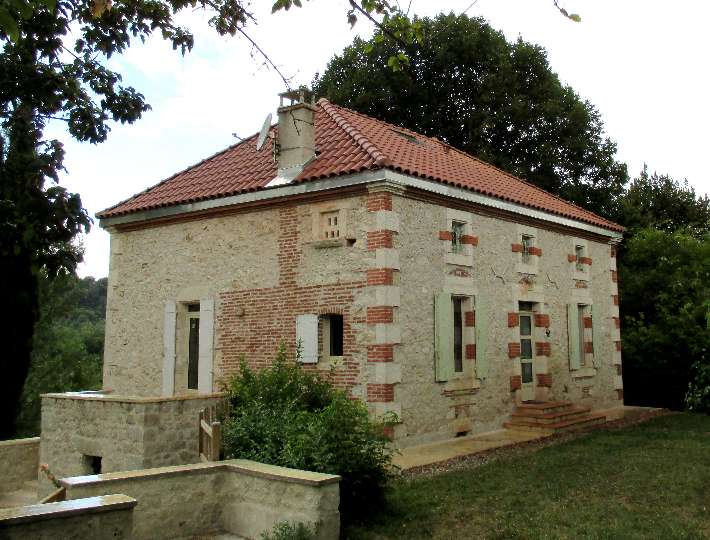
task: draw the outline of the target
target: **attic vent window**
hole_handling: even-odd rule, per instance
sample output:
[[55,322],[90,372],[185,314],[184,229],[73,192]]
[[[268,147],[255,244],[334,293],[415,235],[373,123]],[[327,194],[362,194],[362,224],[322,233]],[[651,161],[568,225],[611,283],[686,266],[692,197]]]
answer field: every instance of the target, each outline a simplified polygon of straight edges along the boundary
[[335,211],[333,212],[325,212],[321,214],[322,224],[323,237],[327,239],[330,238],[340,238],[339,211]]
[[429,146],[415,137],[406,133],[402,132],[392,129],[389,130],[393,132],[410,142],[421,146],[427,147]]

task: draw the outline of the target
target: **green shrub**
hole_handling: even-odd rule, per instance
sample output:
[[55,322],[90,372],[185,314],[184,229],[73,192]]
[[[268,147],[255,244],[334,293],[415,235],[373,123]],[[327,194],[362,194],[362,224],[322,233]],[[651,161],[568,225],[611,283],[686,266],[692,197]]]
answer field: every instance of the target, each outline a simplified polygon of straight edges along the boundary
[[689,389],[686,395],[686,405],[688,410],[710,414],[710,362],[707,351],[703,356],[702,360],[697,362],[692,366],[694,377],[689,386]]
[[256,372],[249,369],[244,358],[240,358],[240,372],[229,379],[223,387],[232,404],[231,413],[223,420],[222,435],[222,449],[226,459],[240,458],[297,469],[340,475],[340,506],[341,520],[345,523],[363,519],[383,501],[385,485],[390,475],[389,468],[394,450],[383,428],[394,425],[396,418],[393,414],[379,422],[372,422],[365,404],[357,400],[350,399],[345,391],[335,389],[332,383],[334,367],[326,378],[314,371],[305,371],[298,359],[298,350],[293,362],[286,363],[286,348],[282,343],[277,358],[271,366]]
[[290,524],[287,522],[276,524],[272,536],[266,532],[261,532],[261,540],[315,540],[315,535],[313,531],[302,523],[300,522],[294,525]]

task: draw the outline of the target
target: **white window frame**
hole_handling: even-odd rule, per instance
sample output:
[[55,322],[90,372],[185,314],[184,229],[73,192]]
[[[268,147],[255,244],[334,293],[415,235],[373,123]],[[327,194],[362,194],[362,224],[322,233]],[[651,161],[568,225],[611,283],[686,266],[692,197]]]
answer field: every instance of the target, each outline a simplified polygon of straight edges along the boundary
[[[446,208],[446,231],[451,232],[453,237],[454,223],[462,224],[462,236],[473,236],[472,231],[472,213]],[[473,250],[474,246],[470,244],[460,244],[460,250],[454,253],[453,240],[447,247],[447,251],[445,255],[445,263],[460,266],[473,266]]]

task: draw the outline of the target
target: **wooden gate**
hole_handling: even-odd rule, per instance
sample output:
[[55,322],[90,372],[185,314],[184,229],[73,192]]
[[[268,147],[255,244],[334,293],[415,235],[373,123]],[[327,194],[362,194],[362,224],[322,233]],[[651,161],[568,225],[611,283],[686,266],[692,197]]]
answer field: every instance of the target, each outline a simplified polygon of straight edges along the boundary
[[230,401],[226,398],[199,412],[199,457],[202,462],[219,461],[219,457],[221,430],[219,418],[228,413],[230,408]]

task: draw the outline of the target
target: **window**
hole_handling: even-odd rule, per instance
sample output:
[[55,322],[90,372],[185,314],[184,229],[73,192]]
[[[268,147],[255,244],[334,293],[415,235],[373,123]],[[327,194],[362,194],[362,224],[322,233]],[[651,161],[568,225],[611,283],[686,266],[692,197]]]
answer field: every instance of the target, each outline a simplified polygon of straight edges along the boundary
[[583,264],[582,260],[586,255],[586,251],[585,246],[577,245],[575,246],[576,264],[576,271],[580,272],[584,272],[586,270]]
[[338,357],[343,356],[343,315],[334,314],[322,316],[323,324],[323,356]]
[[305,314],[296,317],[296,339],[301,348],[301,363],[317,363],[320,356],[324,359],[342,357],[344,353],[344,317],[340,314],[326,314],[321,316],[314,314]]
[[331,212],[323,212],[321,215],[322,224],[321,229],[322,230],[324,239],[333,238],[339,238],[340,236],[339,211],[333,211]]
[[[602,345],[600,336],[601,318],[598,305],[583,304],[575,302],[568,304],[568,324],[569,358],[570,370],[581,370],[585,373],[594,371],[595,364],[598,364],[601,360]],[[578,376],[585,376],[580,373]]]
[[454,361],[454,373],[463,373],[464,344],[463,329],[463,317],[462,308],[463,300],[460,298],[453,298],[453,339]]
[[199,331],[200,315],[199,304],[190,304],[188,307],[189,332],[188,341],[188,369],[187,386],[188,390],[198,390],[199,345]]
[[463,246],[462,239],[465,233],[465,229],[466,223],[457,221],[452,221],[452,247],[451,252],[459,254],[463,252]]
[[435,294],[434,304],[435,356],[435,375],[437,381],[447,381],[465,376],[483,378],[487,376],[485,311],[482,301],[477,298],[474,311],[474,298],[469,296],[453,296],[450,292]]
[[584,326],[585,313],[587,306],[583,305],[578,305],[578,337],[579,359],[579,363],[582,368],[585,364],[585,324]]
[[213,392],[214,304],[214,300],[204,299],[199,301],[183,302],[166,302],[164,325],[162,395],[166,397],[194,392],[204,394]]
[[522,384],[528,384],[533,382],[533,323],[533,306],[531,302],[519,302],[519,307],[520,313],[519,317],[520,333],[520,351]]
[[530,250],[533,246],[533,237],[525,235],[522,236],[522,264],[531,264],[531,255]]

